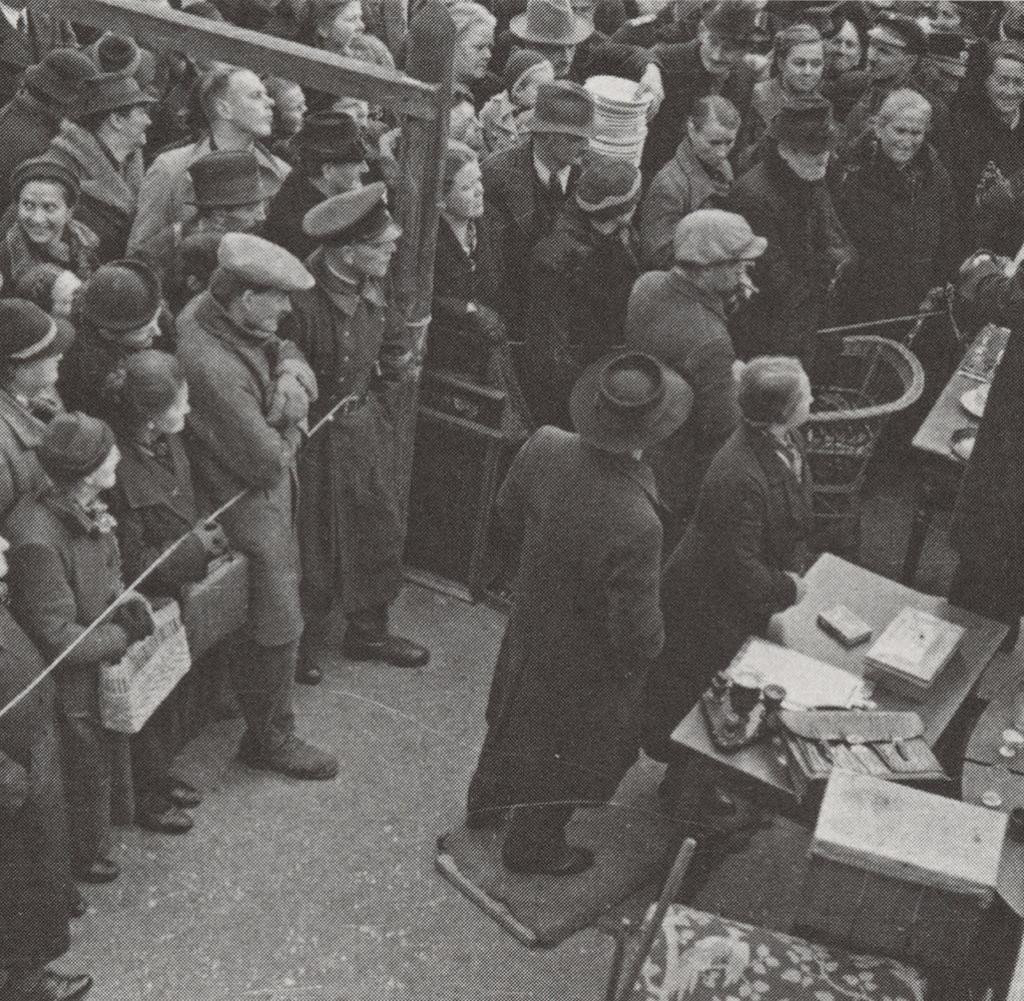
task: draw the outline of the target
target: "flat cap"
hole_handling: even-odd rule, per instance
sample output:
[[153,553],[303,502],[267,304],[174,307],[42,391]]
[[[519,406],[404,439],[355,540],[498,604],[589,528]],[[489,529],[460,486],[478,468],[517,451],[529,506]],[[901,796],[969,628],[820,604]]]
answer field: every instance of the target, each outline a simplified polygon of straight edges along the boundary
[[767,246],[767,240],[754,234],[746,220],[741,215],[717,209],[700,209],[688,214],[676,226],[673,243],[675,263],[705,266],[742,260],[752,260],[761,256]]
[[315,283],[315,279],[298,258],[283,248],[263,238],[243,233],[230,233],[223,236],[220,243],[217,256],[219,267],[251,283],[256,287],[277,289],[288,293],[309,290]]
[[381,241],[388,238],[397,239],[403,232],[388,211],[386,205],[386,185],[382,182],[374,182],[359,188],[331,197],[310,209],[303,219],[303,233],[323,243],[361,243]]

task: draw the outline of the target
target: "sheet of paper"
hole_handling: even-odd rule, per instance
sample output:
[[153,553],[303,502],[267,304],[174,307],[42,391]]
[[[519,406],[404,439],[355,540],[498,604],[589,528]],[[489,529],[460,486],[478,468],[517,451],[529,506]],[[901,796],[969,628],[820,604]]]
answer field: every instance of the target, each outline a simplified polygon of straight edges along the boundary
[[873,684],[846,671],[801,653],[755,637],[750,639],[731,664],[727,672],[731,677],[742,670],[761,675],[761,685],[777,684],[786,689],[787,696],[784,704],[786,708],[803,709],[821,706],[838,706],[847,708],[860,704],[871,698],[874,690]]

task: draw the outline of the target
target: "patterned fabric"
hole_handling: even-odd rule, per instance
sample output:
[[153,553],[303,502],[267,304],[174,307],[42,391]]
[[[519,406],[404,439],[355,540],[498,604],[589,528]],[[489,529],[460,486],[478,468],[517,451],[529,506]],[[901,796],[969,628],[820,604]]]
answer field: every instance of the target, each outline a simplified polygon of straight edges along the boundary
[[914,968],[892,959],[856,955],[814,944],[787,934],[746,925],[679,905],[670,906],[632,995],[633,1001],[925,1001],[926,981]]

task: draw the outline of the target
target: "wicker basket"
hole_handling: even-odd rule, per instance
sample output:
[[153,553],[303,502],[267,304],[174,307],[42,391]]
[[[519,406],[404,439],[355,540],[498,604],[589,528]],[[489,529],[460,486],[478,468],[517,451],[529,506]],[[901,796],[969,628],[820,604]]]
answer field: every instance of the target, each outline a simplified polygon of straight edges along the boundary
[[842,355],[838,362],[836,385],[815,388],[815,411],[805,427],[807,454],[813,485],[815,517],[820,527],[831,532],[847,530],[859,522],[859,497],[867,466],[887,419],[912,405],[923,394],[925,374],[918,358],[901,343],[874,334],[845,337]]
[[137,733],[157,708],[172,691],[191,666],[191,658],[178,604],[172,601],[152,611],[156,631],[151,636],[131,645],[119,663],[101,667],[99,694],[101,721],[107,729],[129,734]]
[[193,660],[197,661],[219,643],[243,627],[248,622],[249,604],[249,567],[247,557],[237,552],[229,552],[211,562],[206,575],[201,581],[183,586],[181,594],[182,619]]

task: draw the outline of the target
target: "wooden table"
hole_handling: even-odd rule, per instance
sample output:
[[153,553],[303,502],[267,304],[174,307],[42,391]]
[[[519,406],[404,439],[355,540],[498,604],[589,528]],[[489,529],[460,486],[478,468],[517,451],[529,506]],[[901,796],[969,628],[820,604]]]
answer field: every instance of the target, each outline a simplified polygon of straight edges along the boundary
[[[965,392],[992,378],[994,368],[988,372],[987,378],[965,374],[961,367],[949,380],[911,442],[921,465],[914,516],[906,550],[901,580],[910,587],[913,583],[935,511],[950,507],[959,487],[965,465],[951,450],[953,434],[962,429],[978,430],[979,422],[964,409],[960,401]],[[997,347],[1005,344],[1006,334],[1000,334],[1000,329],[990,325],[981,330],[965,355],[966,360],[980,350],[986,337]],[[994,362],[998,352],[989,352],[989,361]]]
[[[805,577],[808,593],[804,601],[781,615],[787,646],[862,677],[864,672],[864,654],[871,642],[848,651],[816,625],[818,612],[843,603],[872,626],[876,637],[905,606],[914,606],[966,627],[959,653],[946,667],[925,700],[916,704],[877,685],[874,700],[882,710],[915,710],[924,722],[924,737],[930,745],[934,745],[974,687],[1008,631],[1006,626],[949,604],[945,599],[925,595],[826,553],[815,562]],[[710,740],[699,704],[693,708],[672,734],[672,740],[770,789],[794,797],[781,748],[763,742],[729,755],[718,750]]]

